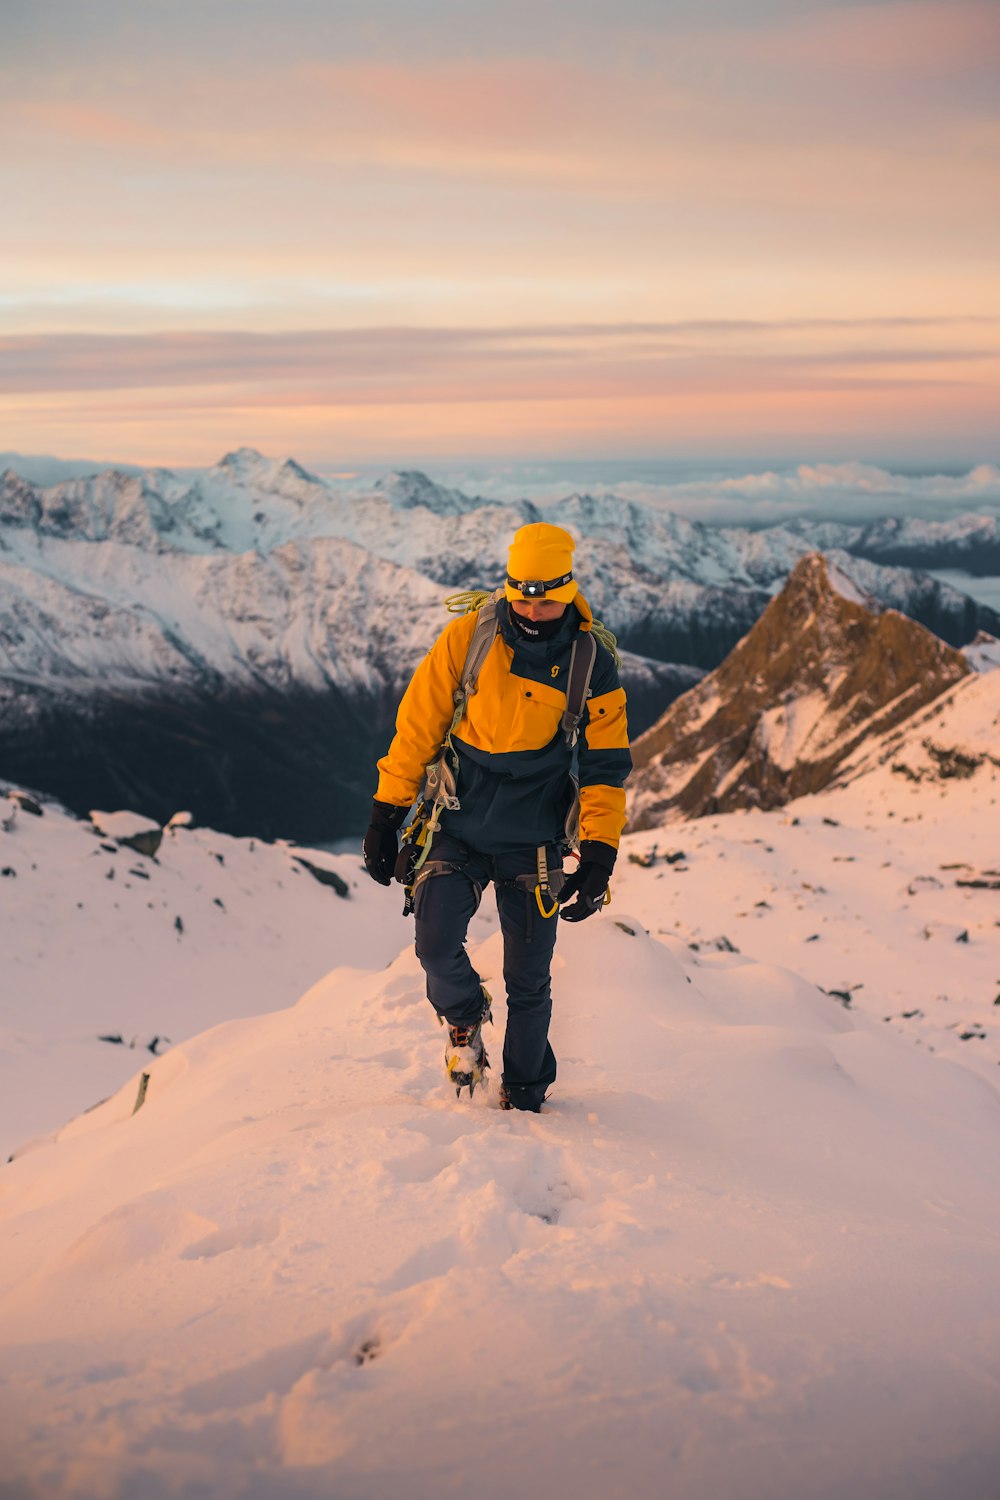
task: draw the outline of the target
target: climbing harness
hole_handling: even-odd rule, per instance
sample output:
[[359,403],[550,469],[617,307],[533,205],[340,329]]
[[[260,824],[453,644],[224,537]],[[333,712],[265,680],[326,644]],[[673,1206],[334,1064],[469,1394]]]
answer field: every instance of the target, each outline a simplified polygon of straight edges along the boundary
[[544,921],[555,917],[559,910],[560,894],[567,877],[562,869],[550,870],[548,864],[548,852],[545,844],[536,848],[536,869],[497,883],[523,891],[525,898],[525,941],[530,944],[533,940],[533,932],[536,909]]

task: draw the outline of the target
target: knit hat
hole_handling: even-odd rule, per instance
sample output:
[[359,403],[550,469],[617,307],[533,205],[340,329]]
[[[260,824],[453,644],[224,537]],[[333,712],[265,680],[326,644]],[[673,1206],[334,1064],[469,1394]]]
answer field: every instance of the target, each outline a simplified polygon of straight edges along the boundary
[[536,600],[569,602],[577,595],[578,587],[572,576],[572,561],[575,542],[567,531],[547,523],[533,523],[520,528],[515,534],[510,548],[505,593],[509,600]]

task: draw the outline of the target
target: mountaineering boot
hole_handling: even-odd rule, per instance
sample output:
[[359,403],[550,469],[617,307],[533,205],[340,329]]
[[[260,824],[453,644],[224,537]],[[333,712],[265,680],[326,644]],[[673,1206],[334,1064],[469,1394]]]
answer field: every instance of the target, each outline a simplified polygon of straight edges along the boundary
[[528,1112],[541,1113],[541,1105],[546,1100],[529,1102],[519,1099],[516,1103],[505,1082],[501,1080],[498,1103],[502,1111],[518,1110]]
[[478,1021],[468,1026],[448,1026],[449,1043],[445,1055],[446,1070],[449,1081],[455,1086],[456,1096],[460,1096],[463,1087],[468,1087],[471,1099],[477,1084],[483,1081],[485,1071],[490,1066],[481,1034],[483,1024],[488,1020],[492,1025],[491,998],[483,986],[482,991],[483,1009]]

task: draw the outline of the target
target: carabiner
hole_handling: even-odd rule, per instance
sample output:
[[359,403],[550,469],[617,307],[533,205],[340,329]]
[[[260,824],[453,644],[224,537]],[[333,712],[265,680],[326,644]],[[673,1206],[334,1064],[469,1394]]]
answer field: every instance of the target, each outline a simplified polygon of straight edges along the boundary
[[558,911],[559,903],[557,899],[553,898],[553,904],[550,910],[546,911],[542,901],[541,886],[539,882],[534,889],[535,900],[539,911],[543,917],[547,919],[552,917]]

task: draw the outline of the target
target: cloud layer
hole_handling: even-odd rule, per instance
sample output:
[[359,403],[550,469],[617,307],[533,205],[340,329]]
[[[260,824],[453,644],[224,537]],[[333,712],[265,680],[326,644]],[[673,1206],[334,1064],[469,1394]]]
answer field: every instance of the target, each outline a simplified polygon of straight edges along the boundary
[[998,380],[997,320],[973,318],[722,320],[606,325],[526,325],[504,328],[383,328],[265,333],[203,331],[139,334],[35,334],[0,338],[0,416],[9,430],[30,433],[17,446],[33,451],[110,451],[127,461],[204,462],[237,440],[295,452],[308,463],[331,460],[404,462],[449,454],[588,455],[671,452],[708,455],[738,437],[744,452],[885,453],[904,440],[915,455],[988,456]]
[[7,336],[2,416],[15,446],[76,448],[89,422],[106,451],[201,457],[237,438],[316,452],[322,425],[358,455],[454,441],[466,451],[549,451],[576,442],[624,443],[630,451],[708,442],[743,453],[752,434],[823,438],[893,446],[907,424],[952,453],[987,442],[987,402],[998,394],[989,316],[1000,313],[997,66],[1000,61],[1000,9],[990,0],[760,0],[587,0],[476,6],[454,0],[231,1],[206,8],[189,0],[54,0],[5,14],[0,77],[1,188],[5,209],[0,328]]

